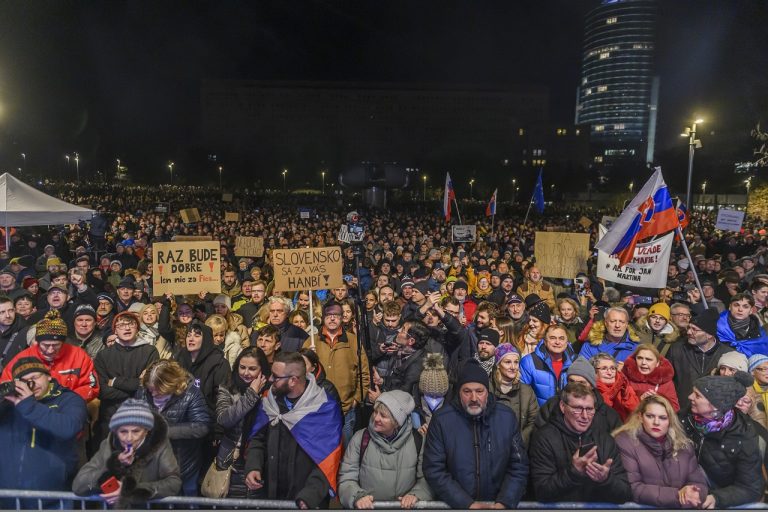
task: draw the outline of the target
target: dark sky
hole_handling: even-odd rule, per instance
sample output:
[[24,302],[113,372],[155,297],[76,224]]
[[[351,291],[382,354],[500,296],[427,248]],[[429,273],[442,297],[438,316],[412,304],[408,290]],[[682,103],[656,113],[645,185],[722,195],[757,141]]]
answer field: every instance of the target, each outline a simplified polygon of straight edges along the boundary
[[[580,62],[584,14],[597,3],[583,0],[481,1],[477,2],[415,1],[326,1],[110,2],[6,0],[0,4],[0,131],[3,135],[0,157],[6,168],[15,165],[13,156],[26,150],[29,168],[61,165],[65,151],[80,151],[84,170],[113,165],[115,156],[141,169],[160,165],[197,142],[200,80],[208,78],[293,79],[452,83],[487,85],[540,84],[551,90],[553,121],[572,122]],[[658,146],[662,148],[679,143],[677,135],[686,120],[697,113],[706,116],[713,130],[747,133],[757,120],[768,115],[768,3],[764,0],[669,0],[660,2],[658,61],[661,85]]]

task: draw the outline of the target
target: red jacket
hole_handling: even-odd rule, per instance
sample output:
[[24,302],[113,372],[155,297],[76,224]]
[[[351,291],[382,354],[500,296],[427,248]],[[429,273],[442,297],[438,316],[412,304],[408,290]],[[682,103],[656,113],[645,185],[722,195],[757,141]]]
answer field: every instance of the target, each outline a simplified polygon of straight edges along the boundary
[[17,359],[24,357],[34,357],[39,359],[50,369],[51,377],[56,379],[60,385],[73,391],[82,397],[87,402],[99,396],[99,384],[93,361],[83,349],[64,342],[60,351],[51,365],[43,357],[36,344],[24,350],[15,356],[5,367],[0,377],[0,381],[7,381],[12,380],[12,369]]
[[598,379],[597,382],[597,389],[601,394],[606,404],[618,412],[623,423],[639,404],[638,397],[626,378],[623,373],[617,372],[616,379],[613,384],[607,384]]
[[670,362],[662,356],[658,367],[648,375],[640,373],[634,356],[630,356],[625,361],[622,371],[637,395],[638,399],[648,390],[654,390],[659,395],[669,400],[676,413],[680,408],[677,394],[673,382],[674,370]]

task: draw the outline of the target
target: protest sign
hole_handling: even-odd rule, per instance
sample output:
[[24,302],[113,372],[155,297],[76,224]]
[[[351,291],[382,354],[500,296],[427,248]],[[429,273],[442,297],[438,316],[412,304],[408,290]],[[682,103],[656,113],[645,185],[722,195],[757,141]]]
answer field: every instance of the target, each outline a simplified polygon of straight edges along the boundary
[[239,222],[240,218],[239,213],[235,212],[225,212],[225,222]]
[[221,293],[221,283],[220,244],[215,241],[200,241],[196,242],[169,242],[153,244],[153,292],[157,297],[169,292],[177,295],[196,294],[202,291],[214,293]]
[[311,217],[311,210],[306,208],[300,208],[299,211],[301,220],[302,219],[310,219]]
[[[651,242],[641,243],[636,245],[632,261],[624,266],[620,267],[618,258],[612,257],[606,252],[598,250],[597,271],[597,276],[613,283],[650,288],[662,288],[666,286],[668,266],[673,242],[674,233],[670,233]],[[601,239],[609,229],[601,224],[598,231]]]
[[263,237],[249,237],[240,236],[236,237],[235,252],[235,256],[252,257],[262,257],[264,253]]
[[715,228],[726,231],[732,231],[739,232],[741,229],[745,213],[744,211],[733,210],[722,208],[718,212]]
[[168,202],[157,202],[154,208],[154,212],[157,213],[169,213],[170,211],[170,203]]
[[175,235],[172,240],[178,242],[187,241],[209,241],[213,238],[209,235]]
[[452,242],[457,243],[468,243],[476,241],[476,225],[453,225],[451,233],[452,235]]
[[342,268],[343,259],[341,249],[337,247],[315,248],[276,250],[272,251],[272,258],[275,277],[275,291],[281,291],[315,290],[343,287]]
[[601,224],[604,226],[608,229],[612,224],[618,217],[605,215],[602,217]]
[[222,202],[232,202],[233,198],[233,194],[231,193],[223,193],[222,196]]
[[199,212],[197,208],[189,208],[180,210],[180,215],[182,219],[183,223],[187,224],[196,223],[200,221],[200,217]]
[[589,256],[589,243],[590,235],[585,233],[551,232],[536,231],[535,236],[535,251],[536,265],[543,276],[553,278],[562,278],[573,279],[577,273],[587,270],[587,260]]
[[592,221],[588,218],[586,216],[582,216],[579,221],[579,224],[586,229],[587,229],[592,225]]

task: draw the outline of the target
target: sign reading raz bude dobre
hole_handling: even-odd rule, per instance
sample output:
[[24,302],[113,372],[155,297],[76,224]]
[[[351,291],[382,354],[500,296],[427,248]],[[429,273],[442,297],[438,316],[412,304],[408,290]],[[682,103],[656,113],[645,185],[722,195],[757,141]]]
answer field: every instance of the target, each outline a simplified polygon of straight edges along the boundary
[[275,277],[275,290],[283,291],[315,290],[342,287],[344,283],[342,276],[342,267],[343,259],[341,249],[337,247],[325,247],[321,248],[314,248],[279,250],[272,251],[272,258]]
[[[651,288],[662,288],[666,286],[669,260],[673,243],[674,231],[651,242],[640,243],[636,245],[632,261],[620,268],[618,258],[612,257],[606,252],[598,250],[597,269],[597,276],[611,282],[620,284]],[[609,229],[600,224],[599,229],[599,235],[601,239]]]
[[536,231],[535,236],[535,249],[536,265],[544,277],[573,279],[579,271],[586,271],[589,254],[589,241],[590,235],[585,233],[549,232]]
[[221,285],[220,244],[216,241],[199,241],[195,242],[170,242],[153,244],[153,293],[158,296],[170,292],[176,295],[197,294],[202,291],[214,293],[221,293]]

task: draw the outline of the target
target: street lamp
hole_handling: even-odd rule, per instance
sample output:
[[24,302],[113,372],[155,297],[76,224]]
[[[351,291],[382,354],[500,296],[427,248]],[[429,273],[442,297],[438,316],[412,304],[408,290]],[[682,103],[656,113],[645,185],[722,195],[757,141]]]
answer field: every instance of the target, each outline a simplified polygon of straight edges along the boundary
[[475,180],[476,179],[472,179],[469,181],[470,189],[470,200],[474,199],[473,198],[473,187]]
[[287,180],[286,176],[288,171],[286,170],[288,169],[284,169],[282,173],[283,178],[284,182],[284,194],[287,193]]
[[172,161],[168,163],[168,167],[170,172],[170,183],[172,186],[173,180],[173,168],[175,164]]
[[325,178],[326,172],[324,171],[321,172],[322,182],[322,195],[324,195],[325,183]]
[[746,205],[748,208],[749,200],[749,194],[751,186],[751,182],[752,178],[751,176],[745,180],[744,181],[746,189],[747,196],[746,199]]
[[423,182],[423,201],[426,201],[426,190],[427,176],[426,174],[422,176]]
[[635,182],[631,181],[628,186],[628,189],[631,194],[632,192],[634,187],[634,183]]
[[706,201],[706,197],[705,199],[706,192],[707,182],[706,180],[702,183],[701,187],[702,191],[702,203],[703,205]]
[[21,157],[23,162],[22,168],[22,172],[25,172],[26,168],[26,155],[25,153],[21,153]]
[[516,201],[516,190],[517,192],[516,183],[516,178],[513,178],[512,181],[513,196],[512,203],[514,204]]
[[76,151],[75,156],[75,158],[74,158],[76,165],[76,174],[78,184],[80,182],[79,175],[79,155]]
[[219,183],[220,191],[223,190],[222,185],[222,178],[223,166],[218,166],[219,178]]
[[686,194],[686,204],[688,208],[692,208],[691,199],[692,201],[691,190],[694,154],[696,148],[702,148],[701,141],[696,139],[697,125],[704,123],[703,119],[698,118],[694,121],[691,127],[685,127],[685,131],[680,136],[689,138],[689,153],[688,172]]

